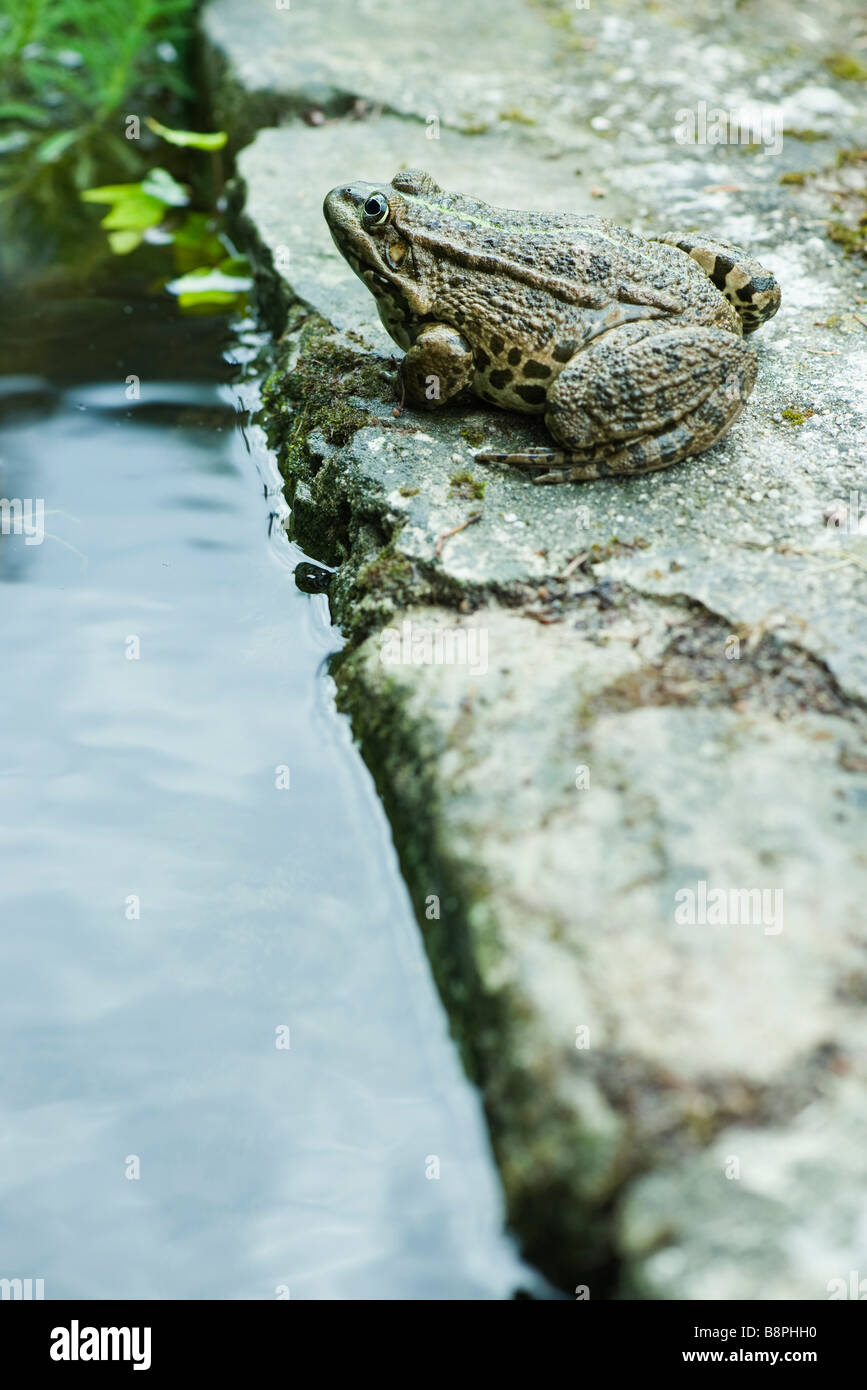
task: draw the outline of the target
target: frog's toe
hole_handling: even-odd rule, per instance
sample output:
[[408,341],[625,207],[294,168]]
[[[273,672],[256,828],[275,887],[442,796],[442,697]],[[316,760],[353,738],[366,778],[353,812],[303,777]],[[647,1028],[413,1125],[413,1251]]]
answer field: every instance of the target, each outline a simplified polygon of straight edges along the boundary
[[576,469],[564,468],[559,469],[536,476],[532,479],[534,485],[551,485],[564,484],[570,481],[577,480],[577,473]]
[[570,457],[569,452],[562,449],[541,447],[519,451],[505,452],[483,451],[474,455],[474,463],[498,463],[511,465],[527,469],[565,467]]

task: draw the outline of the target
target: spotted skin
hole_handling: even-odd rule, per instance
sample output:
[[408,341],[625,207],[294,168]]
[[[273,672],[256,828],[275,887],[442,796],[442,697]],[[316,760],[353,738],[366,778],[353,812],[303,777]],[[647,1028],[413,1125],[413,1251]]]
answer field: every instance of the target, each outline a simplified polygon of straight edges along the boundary
[[[756,378],[756,355],[741,338],[714,328],[671,326],[666,334],[656,325],[632,325],[599,338],[564,369],[550,395],[544,423],[556,438],[565,418],[571,446],[567,450],[537,449],[518,454],[485,454],[487,462],[505,462],[537,472],[533,480],[538,483],[586,481],[618,474],[645,473],[665,468],[716,443],[739,414]],[[607,421],[609,438],[603,445],[598,441]],[[681,402],[688,398],[692,407],[684,413]]]
[[660,469],[707,448],[732,424],[752,389],[757,358],[742,338],[777,310],[780,293],[772,277],[736,246],[673,233],[653,243],[601,218],[508,211],[439,188],[428,174],[404,169],[387,185],[350,184],[335,189],[325,199],[324,212],[337,247],[374,296],[384,327],[406,353],[403,371],[408,399],[430,409],[468,389],[497,407],[542,415],[556,447],[519,453],[480,453],[479,462],[507,462],[528,469],[536,482],[573,481]]
[[741,248],[733,244],[693,233],[669,232],[659,238],[660,243],[676,247],[691,257],[701,268],[715,286],[734,307],[740,318],[744,335],[754,332],[776,314],[780,306],[781,291],[773,276],[757,261]]

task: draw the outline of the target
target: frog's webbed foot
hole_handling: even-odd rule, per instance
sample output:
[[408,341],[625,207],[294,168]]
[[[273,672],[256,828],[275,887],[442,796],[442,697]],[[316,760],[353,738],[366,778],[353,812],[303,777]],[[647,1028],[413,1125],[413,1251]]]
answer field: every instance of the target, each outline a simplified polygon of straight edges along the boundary
[[456,329],[441,323],[434,323],[423,328],[403,359],[402,374],[406,395],[413,404],[428,409],[433,409],[450,399],[470,384],[474,371],[473,354],[469,345]]
[[669,232],[653,240],[676,247],[691,257],[737,311],[745,335],[754,331],[775,314],[780,306],[782,292],[773,275],[741,247],[697,233]]

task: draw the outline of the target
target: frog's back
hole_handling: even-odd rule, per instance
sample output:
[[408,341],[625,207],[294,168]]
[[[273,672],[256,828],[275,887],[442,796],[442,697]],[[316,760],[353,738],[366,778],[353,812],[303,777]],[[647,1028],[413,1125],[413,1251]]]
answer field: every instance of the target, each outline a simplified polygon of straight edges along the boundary
[[502,209],[459,195],[436,195],[417,200],[424,208],[424,228],[412,238],[435,249],[439,308],[459,326],[472,322],[491,329],[491,315],[499,316],[508,336],[508,320],[515,320],[531,338],[548,340],[551,334],[542,331],[542,322],[555,320],[560,330],[573,326],[577,333],[588,329],[587,316],[617,303],[642,306],[655,315],[677,315],[682,322],[703,323],[739,332],[737,317],[701,268],[677,247],[652,242],[608,220],[590,215],[535,213]]
[[464,262],[471,268],[496,274],[499,262],[503,273],[526,270],[526,282],[532,286],[534,270],[540,279],[550,277],[554,288],[560,279],[564,302],[584,303],[598,307],[614,283],[619,265],[625,267],[648,245],[642,239],[602,218],[569,214],[536,213],[497,208],[461,195],[444,195],[440,198],[412,199],[424,205],[426,221],[425,232],[439,246],[440,254],[448,248],[459,263]]

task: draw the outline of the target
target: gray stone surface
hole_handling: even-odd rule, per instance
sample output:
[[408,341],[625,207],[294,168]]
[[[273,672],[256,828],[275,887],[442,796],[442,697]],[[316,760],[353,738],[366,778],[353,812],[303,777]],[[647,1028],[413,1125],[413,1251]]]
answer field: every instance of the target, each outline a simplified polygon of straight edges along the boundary
[[[237,201],[271,315],[284,331],[272,404],[275,437],[296,445],[284,458],[299,540],[337,571],[331,607],[349,637],[338,686],[386,802],[431,955],[468,1064],[482,1085],[513,1221],[533,1258],[566,1288],[590,1281],[592,1297],[619,1291],[654,1298],[825,1298],[828,1280],[867,1263],[862,1105],[867,1064],[865,626],[867,539],[851,509],[866,514],[867,275],[827,237],[828,222],[863,212],[864,165],[836,155],[866,145],[864,83],[833,76],[826,61],[857,46],[856,6],[838,3],[807,14],[776,5],[720,13],[718,5],[598,6],[444,1],[427,16],[396,3],[294,4],[289,11],[216,0],[203,17],[216,104],[241,130],[284,116],[239,153]],[[469,405],[394,417],[392,353],[366,292],[333,249],[321,212],[322,195],[340,180],[389,178],[401,164],[427,167],[443,184],[508,206],[604,213],[645,232],[694,225],[748,245],[778,274],[784,308],[754,339],[761,363],[756,391],[734,429],[713,451],[659,475],[537,489],[517,470],[473,464],[477,444],[517,446],[543,437],[532,421]],[[359,367],[356,429],[336,431],[280,391],[281,373],[305,359],[314,314],[339,330],[330,342]],[[756,100],[786,119],[782,148],[677,143],[677,111],[702,103],[731,111]],[[675,894],[703,880],[713,888],[782,892],[782,925],[678,924]],[[485,642],[484,663],[384,665],[383,632],[411,631]],[[485,485],[483,498],[450,479],[465,469]],[[825,513],[849,507],[848,525],[831,530]],[[378,390],[365,366],[384,363]]]
[[[692,1298],[832,1300],[865,1299],[864,1251],[867,1240],[867,1208],[863,1188],[864,1154],[867,1139],[861,1083],[848,1079],[832,1080],[823,1099],[813,1101],[783,1127],[754,1130],[735,1125],[700,1154],[676,1168],[638,1180],[621,1208],[619,1234],[623,1246],[636,1260],[638,1277],[630,1290],[635,1296],[680,1297],[687,1287]],[[834,1194],[825,1196],[829,1170],[829,1141],[839,1141],[833,1152]],[[674,1233],[682,1235],[685,1211],[690,1213],[689,1239],[671,1240]]]

